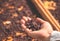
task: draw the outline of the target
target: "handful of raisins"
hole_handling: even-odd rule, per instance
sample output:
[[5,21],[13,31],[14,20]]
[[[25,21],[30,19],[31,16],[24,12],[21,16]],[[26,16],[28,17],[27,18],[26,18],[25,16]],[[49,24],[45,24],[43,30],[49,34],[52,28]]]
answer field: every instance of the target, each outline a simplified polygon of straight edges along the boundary
[[41,24],[35,21],[37,20],[33,19],[31,20],[30,20],[26,22],[26,26],[30,29],[32,29],[32,31],[38,30],[41,29]]

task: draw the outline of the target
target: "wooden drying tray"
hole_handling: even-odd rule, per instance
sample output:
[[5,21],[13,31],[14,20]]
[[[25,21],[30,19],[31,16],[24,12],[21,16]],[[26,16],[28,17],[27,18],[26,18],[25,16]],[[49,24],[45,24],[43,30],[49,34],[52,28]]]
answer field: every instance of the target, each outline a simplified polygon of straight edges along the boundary
[[59,24],[49,11],[44,7],[44,5],[41,0],[32,0],[32,1],[35,5],[37,9],[42,16],[45,20],[49,21],[56,30],[60,31],[60,27]]

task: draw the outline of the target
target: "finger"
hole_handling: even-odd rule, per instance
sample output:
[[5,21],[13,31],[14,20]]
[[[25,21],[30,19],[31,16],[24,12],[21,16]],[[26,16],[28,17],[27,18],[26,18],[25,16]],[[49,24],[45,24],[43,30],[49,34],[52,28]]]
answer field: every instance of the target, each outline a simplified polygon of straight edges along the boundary
[[21,25],[25,32],[28,33],[32,31],[30,30],[23,24]]
[[28,21],[28,18],[24,16],[23,15],[23,19],[26,21]]
[[20,24],[25,24],[25,22],[22,18],[20,22],[22,23]]
[[39,18],[36,18],[36,21],[42,23],[47,22]]
[[27,16],[28,20],[32,20],[29,16],[28,18]]

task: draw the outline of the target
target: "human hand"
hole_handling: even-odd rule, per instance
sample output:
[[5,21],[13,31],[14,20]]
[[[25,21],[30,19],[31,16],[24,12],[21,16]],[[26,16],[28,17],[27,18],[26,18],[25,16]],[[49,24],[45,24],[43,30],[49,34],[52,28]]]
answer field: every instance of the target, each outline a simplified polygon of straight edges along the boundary
[[48,24],[48,22],[43,20],[39,18],[36,18],[36,22],[37,20],[40,24],[41,22],[41,29],[37,31],[33,31],[27,28],[27,26],[25,26],[25,22],[29,20],[31,20],[31,18],[23,16],[23,19],[21,19],[21,24],[23,25],[21,25],[24,30],[30,37],[40,39],[45,40],[50,37],[50,35],[53,31],[52,26],[51,26],[49,22]]

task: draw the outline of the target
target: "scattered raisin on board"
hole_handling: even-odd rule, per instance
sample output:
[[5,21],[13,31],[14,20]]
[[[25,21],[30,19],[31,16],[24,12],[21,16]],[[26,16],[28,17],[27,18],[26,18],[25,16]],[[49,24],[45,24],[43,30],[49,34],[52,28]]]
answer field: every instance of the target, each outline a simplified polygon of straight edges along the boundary
[[55,10],[49,10],[54,17],[60,25],[60,0],[50,0],[48,1],[52,1],[56,3],[55,9],[56,8]]
[[[34,13],[33,15],[33,12],[32,12],[30,7],[28,6],[27,1],[28,0],[17,0],[19,1],[15,0],[0,0],[0,41],[39,41],[36,39],[34,39],[30,37],[26,34],[25,33],[22,29],[20,21],[21,20],[23,16],[27,16],[33,18],[31,17],[36,17]],[[27,22],[28,26],[26,27],[31,26],[32,31],[33,30],[37,30],[41,28],[39,28],[40,24],[38,25],[36,24],[39,24],[34,21],[30,21],[32,22]],[[32,24],[34,25],[29,25]],[[32,26],[33,26],[33,27],[32,28]],[[35,27],[35,28],[34,29],[34,27]],[[37,28],[36,29],[36,27],[37,27]],[[24,34],[23,35],[23,33],[24,33]]]

